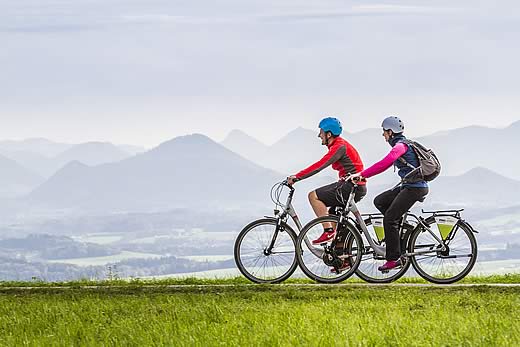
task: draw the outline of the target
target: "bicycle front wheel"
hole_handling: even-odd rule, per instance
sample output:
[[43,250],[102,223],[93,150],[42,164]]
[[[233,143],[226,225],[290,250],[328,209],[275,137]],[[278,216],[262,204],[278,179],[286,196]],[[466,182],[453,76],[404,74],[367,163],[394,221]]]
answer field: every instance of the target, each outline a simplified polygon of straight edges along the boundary
[[[352,276],[359,265],[361,259],[362,241],[354,226],[348,223],[343,226],[338,225],[339,217],[331,215],[317,218],[308,223],[299,234],[297,243],[298,247],[297,259],[301,269],[309,278],[321,283],[338,283]],[[313,245],[310,241],[318,238],[323,231],[323,223],[331,223],[338,228],[336,239],[336,245],[332,246],[330,242],[322,245]],[[348,245],[346,241],[352,239]]]
[[244,276],[251,281],[257,283],[278,283],[283,281],[291,276],[297,268],[296,251],[296,235],[292,228],[285,223],[278,224],[276,219],[267,218],[255,221],[246,226],[239,234],[235,242],[234,249],[234,256],[237,267]]
[[410,253],[418,253],[411,257],[411,261],[414,268],[419,275],[428,281],[438,284],[447,284],[456,282],[466,276],[472,269],[476,261],[477,255],[477,243],[472,231],[464,224],[458,223],[445,241],[446,249],[442,251],[442,244],[427,230],[423,228],[418,228],[410,238]]
[[[395,281],[400,278],[406,273],[410,266],[410,259],[403,257],[401,260],[405,262],[400,267],[384,272],[379,271],[378,267],[382,266],[386,261],[385,257],[377,254],[371,246],[369,242],[364,240],[364,248],[360,264],[356,271],[356,275],[363,280],[369,283],[389,283]],[[385,244],[373,239],[375,243],[381,246],[385,246]]]

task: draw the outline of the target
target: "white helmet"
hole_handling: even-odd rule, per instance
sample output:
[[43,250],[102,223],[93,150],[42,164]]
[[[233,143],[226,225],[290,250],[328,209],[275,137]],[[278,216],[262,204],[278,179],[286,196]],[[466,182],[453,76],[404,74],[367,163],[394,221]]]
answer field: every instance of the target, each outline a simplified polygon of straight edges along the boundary
[[402,133],[404,130],[404,124],[401,120],[401,119],[395,116],[389,116],[383,120],[382,126],[383,130],[392,130],[394,134],[395,133]]

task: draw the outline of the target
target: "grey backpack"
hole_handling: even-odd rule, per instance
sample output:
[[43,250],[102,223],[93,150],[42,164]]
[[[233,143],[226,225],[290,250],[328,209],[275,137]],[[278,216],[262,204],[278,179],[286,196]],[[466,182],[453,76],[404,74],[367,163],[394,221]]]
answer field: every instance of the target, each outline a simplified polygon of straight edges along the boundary
[[404,143],[411,147],[417,156],[419,162],[419,166],[415,167],[409,163],[402,157],[399,158],[400,161],[412,169],[413,170],[403,178],[403,182],[408,183],[413,183],[423,181],[431,181],[440,175],[441,168],[441,164],[434,152],[430,149],[428,149],[416,141],[412,141],[407,139]]

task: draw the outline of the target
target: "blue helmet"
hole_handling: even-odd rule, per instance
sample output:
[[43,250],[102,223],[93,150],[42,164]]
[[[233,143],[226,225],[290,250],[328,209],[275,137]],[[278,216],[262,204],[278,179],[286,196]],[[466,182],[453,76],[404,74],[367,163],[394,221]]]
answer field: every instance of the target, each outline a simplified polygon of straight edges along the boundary
[[319,128],[326,132],[330,131],[334,136],[339,136],[342,132],[342,127],[341,122],[336,118],[332,117],[329,117],[322,119],[320,123],[319,124]]

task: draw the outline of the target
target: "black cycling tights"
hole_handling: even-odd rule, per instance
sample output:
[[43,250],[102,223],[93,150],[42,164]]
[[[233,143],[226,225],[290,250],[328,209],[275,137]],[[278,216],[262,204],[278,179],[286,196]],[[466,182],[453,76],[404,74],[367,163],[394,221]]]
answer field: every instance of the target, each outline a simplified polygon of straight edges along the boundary
[[402,216],[418,201],[421,201],[428,193],[428,188],[397,187],[392,190],[386,191],[377,196],[374,200],[374,204],[376,207],[384,216],[383,224],[384,224],[386,247],[386,260],[398,260],[401,255],[401,251],[399,237],[399,228]]

